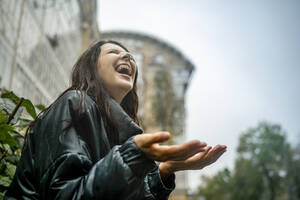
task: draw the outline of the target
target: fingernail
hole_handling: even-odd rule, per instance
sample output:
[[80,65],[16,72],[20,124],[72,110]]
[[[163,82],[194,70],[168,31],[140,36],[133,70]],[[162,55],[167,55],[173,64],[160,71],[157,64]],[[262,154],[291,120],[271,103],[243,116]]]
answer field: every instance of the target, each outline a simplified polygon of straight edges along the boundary
[[168,139],[169,138],[169,134],[167,133],[165,133],[162,135],[162,139]]

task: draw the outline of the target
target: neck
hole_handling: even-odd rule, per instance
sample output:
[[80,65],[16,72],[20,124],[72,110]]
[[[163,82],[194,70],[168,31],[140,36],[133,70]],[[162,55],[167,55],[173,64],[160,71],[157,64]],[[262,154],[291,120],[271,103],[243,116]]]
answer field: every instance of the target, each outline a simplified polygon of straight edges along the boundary
[[121,104],[121,103],[123,99],[127,93],[125,93],[122,91],[118,91],[116,92],[117,91],[113,92],[110,93],[112,98],[119,104]]

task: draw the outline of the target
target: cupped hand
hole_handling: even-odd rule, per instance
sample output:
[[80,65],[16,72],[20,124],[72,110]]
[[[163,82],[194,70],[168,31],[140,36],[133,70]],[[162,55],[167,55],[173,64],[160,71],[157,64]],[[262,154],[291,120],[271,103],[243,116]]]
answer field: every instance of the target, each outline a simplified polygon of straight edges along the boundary
[[182,161],[187,159],[200,152],[204,152],[206,149],[206,143],[195,140],[179,145],[162,145],[158,144],[167,141],[170,137],[170,133],[166,132],[159,132],[155,133],[150,133],[152,134],[147,133],[134,136],[134,141],[140,150],[143,151],[148,158],[157,161]]
[[226,152],[226,148],[228,148],[224,145],[216,145],[213,149],[211,146],[205,147],[205,151],[196,154],[182,161],[168,161],[160,163],[159,167],[161,174],[162,177],[165,177],[177,171],[190,170],[198,170],[203,168],[213,163],[221,156]]

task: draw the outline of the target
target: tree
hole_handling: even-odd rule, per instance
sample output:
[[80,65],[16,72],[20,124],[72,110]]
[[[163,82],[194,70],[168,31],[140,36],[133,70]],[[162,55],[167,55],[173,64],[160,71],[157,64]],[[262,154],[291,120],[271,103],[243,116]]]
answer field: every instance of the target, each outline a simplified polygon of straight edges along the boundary
[[286,153],[288,147],[287,143],[285,139],[285,134],[279,125],[274,125],[262,122],[255,128],[251,128],[245,133],[240,137],[240,143],[237,150],[238,156],[242,158],[247,159],[251,161],[252,165],[256,167],[262,175],[266,183],[266,187],[268,188],[266,196],[271,200],[274,200],[277,193],[281,190],[280,183],[282,179],[282,175],[287,173],[285,166]]
[[286,190],[288,194],[288,200],[295,200],[300,199],[300,153],[300,144],[299,144],[295,147],[297,148],[289,148],[289,151],[286,153],[288,154],[286,162],[287,172],[286,178],[283,184],[286,186]]
[[232,200],[241,200],[239,199],[248,200],[253,200],[253,199],[257,200],[261,199],[262,193],[264,189],[263,185],[263,181],[262,174],[258,168],[257,167],[257,166],[252,163],[251,160],[242,158],[238,158],[235,162],[235,168],[233,173],[232,174],[231,181],[232,191],[231,189]]
[[224,179],[224,171],[219,172],[211,178],[203,177],[204,184],[199,189],[198,194],[205,198],[206,200],[213,199],[230,199],[237,200],[268,199],[272,200],[276,199],[284,199],[293,200],[300,199],[300,177],[299,173],[300,169],[300,147],[294,148],[294,150],[286,140],[286,134],[279,125],[262,122],[257,125],[257,127],[249,129],[240,136],[237,151],[237,156],[233,170],[225,173],[227,174],[226,181],[219,181]]
[[215,176],[211,177],[206,176],[202,176],[202,180],[204,181],[204,184],[198,188],[198,192],[196,196],[201,196],[205,198],[207,200],[231,200],[231,173],[226,167],[225,169],[217,173]]

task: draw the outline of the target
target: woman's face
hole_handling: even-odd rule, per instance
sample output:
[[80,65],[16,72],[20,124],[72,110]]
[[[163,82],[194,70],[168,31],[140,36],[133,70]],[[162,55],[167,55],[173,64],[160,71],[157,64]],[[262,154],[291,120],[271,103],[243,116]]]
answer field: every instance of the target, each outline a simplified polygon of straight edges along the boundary
[[133,87],[135,77],[136,73],[136,64],[132,56],[121,47],[115,44],[111,43],[107,43],[101,46],[101,52],[98,61],[98,72],[100,77],[103,81],[105,86],[109,93],[116,101],[120,103],[124,97]]

